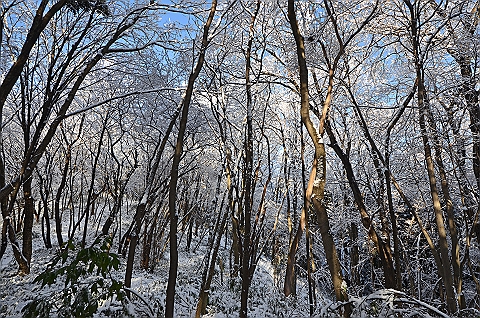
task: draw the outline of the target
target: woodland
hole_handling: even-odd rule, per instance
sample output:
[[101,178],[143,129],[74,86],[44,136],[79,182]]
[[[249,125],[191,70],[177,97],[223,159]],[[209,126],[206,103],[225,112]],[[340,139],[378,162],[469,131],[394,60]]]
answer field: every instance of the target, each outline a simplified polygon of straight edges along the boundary
[[133,0],[1,0],[0,13],[0,201],[2,232],[0,250],[0,317],[480,317],[480,106],[479,101],[480,1],[462,0]]

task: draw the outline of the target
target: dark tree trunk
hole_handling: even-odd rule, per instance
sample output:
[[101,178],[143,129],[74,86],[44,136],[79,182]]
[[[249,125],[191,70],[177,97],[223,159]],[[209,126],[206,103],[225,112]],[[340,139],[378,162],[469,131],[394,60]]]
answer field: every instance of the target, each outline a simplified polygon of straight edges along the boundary
[[60,210],[60,202],[62,197],[63,191],[66,185],[67,178],[70,164],[71,156],[71,145],[68,145],[65,155],[65,164],[62,171],[62,178],[60,184],[58,188],[55,196],[54,211],[55,225],[57,241],[60,247],[63,246],[62,225]]
[[327,119],[325,127],[330,140],[330,145],[333,149],[341,161],[345,170],[350,187],[353,193],[356,205],[360,213],[363,226],[367,231],[369,237],[377,248],[382,264],[384,272],[385,286],[389,288],[395,288],[396,284],[395,271],[391,249],[386,245],[378,234],[373,226],[371,218],[367,211],[358,183],[355,178],[352,166],[350,160],[337,143],[336,138],[331,128],[330,124]]
[[28,270],[21,273],[23,274],[30,274],[30,266],[32,254],[32,234],[34,218],[34,212],[35,208],[34,205],[34,201],[31,195],[31,179],[27,179],[23,185],[24,197],[25,202],[24,211],[23,241],[22,248],[22,252],[27,262],[28,266]]
[[[130,236],[128,257],[127,260],[127,264],[125,278],[125,286],[130,289],[131,285],[131,282],[136,248],[141,229],[142,221],[145,214],[147,202],[146,199],[146,194],[137,207],[134,221],[135,227],[134,231]],[[130,296],[130,294],[127,290],[127,296]]]
[[114,197],[114,205],[109,215],[102,228],[102,235],[109,235],[110,228],[121,209],[125,192],[128,182],[138,166],[137,157],[136,155],[134,159],[135,160],[134,164],[128,172],[124,180],[121,181],[119,193]]
[[101,153],[103,142],[103,138],[106,131],[107,126],[107,122],[109,117],[108,112],[104,120],[96,151],[92,168],[90,184],[88,191],[85,209],[84,210],[84,225],[81,245],[83,249],[86,243],[86,239],[89,219],[91,213],[90,209],[94,207],[94,203],[99,194],[96,194],[94,189],[96,173],[99,158]]
[[[46,174],[50,174],[44,179],[39,171],[37,171],[40,185],[39,184],[40,190],[41,202],[39,201],[37,209],[40,215],[40,211],[43,211],[41,220],[42,236],[44,243],[46,248],[52,248],[51,240],[51,236],[50,221],[48,205],[48,199],[50,195],[51,186],[51,181],[46,181],[51,179],[52,177],[50,169],[46,169]],[[50,164],[51,158],[47,158],[47,168]],[[43,203],[43,208],[41,204],[41,203]]]
[[359,262],[358,236],[358,227],[356,223],[352,222],[349,228],[349,235],[351,247],[350,255],[351,265],[350,264],[351,279],[354,285],[359,286],[360,284],[360,273],[358,268]]
[[211,234],[208,252],[205,258],[205,268],[202,277],[202,282],[199,295],[199,299],[197,305],[196,311],[195,318],[199,318],[205,314],[207,303],[208,305],[208,298],[210,291],[211,283],[214,275],[215,263],[217,258],[221,240],[222,235],[225,228],[227,219],[229,215],[229,211],[222,212],[224,203],[225,195],[219,208],[218,217],[216,221],[215,228]]
[[178,217],[176,210],[176,205],[177,187],[179,171],[179,165],[183,149],[184,138],[188,116],[189,108],[193,93],[194,84],[203,66],[205,58],[205,54],[209,41],[208,37],[210,26],[213,20],[216,10],[217,0],[213,0],[208,18],[204,26],[200,51],[196,65],[192,73],[190,74],[185,95],[182,102],[183,107],[181,115],[177,139],[170,177],[169,200],[170,230],[170,266],[166,297],[165,318],[174,318],[174,302],[178,263],[177,230]]

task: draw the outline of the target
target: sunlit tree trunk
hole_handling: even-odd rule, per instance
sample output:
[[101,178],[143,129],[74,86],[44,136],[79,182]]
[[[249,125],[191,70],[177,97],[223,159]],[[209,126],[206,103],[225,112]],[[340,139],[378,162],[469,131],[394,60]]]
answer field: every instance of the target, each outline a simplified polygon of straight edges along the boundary
[[410,28],[417,81],[417,100],[419,111],[419,122],[424,150],[425,160],[432,200],[439,240],[439,246],[441,262],[441,266],[438,270],[442,277],[447,299],[446,300],[449,313],[455,313],[457,310],[457,304],[455,295],[448,248],[447,233],[445,227],[445,222],[437,187],[437,183],[435,173],[435,167],[430,142],[430,132],[428,128],[428,117],[431,111],[425,86],[423,56],[420,50],[419,34],[418,34],[420,26],[416,8],[409,0],[404,1],[409,10],[410,16]]
[[[324,203],[324,191],[326,180],[326,156],[325,147],[322,138],[323,133],[324,117],[320,118],[320,133],[315,129],[309,115],[308,72],[306,61],[304,41],[299,29],[295,11],[294,0],[288,0],[288,17],[295,40],[296,46],[300,77],[301,117],[303,123],[314,145],[315,150],[311,173],[305,195],[307,203],[307,207],[312,204],[317,216],[328,265],[332,280],[337,301],[348,301],[348,295],[345,287],[346,283],[344,282],[336,248],[330,230],[327,212]],[[330,78],[327,96],[324,107],[328,109],[331,99],[332,90],[333,70],[330,70]],[[350,310],[348,305],[345,313],[349,315]]]
[[[446,292],[447,298],[448,311],[452,313],[456,312],[457,307],[453,285],[453,280],[450,268],[450,259],[448,249],[447,233],[445,227],[445,222],[436,183],[435,170],[434,164],[431,151],[430,142],[428,136],[426,120],[425,119],[426,107],[428,107],[426,99],[426,91],[423,83],[423,79],[420,78],[418,88],[418,102],[420,115],[419,117],[419,121],[422,133],[422,139],[424,146],[425,158],[429,180],[430,187],[430,191],[432,198],[435,217],[439,238],[440,255],[443,267],[438,270],[443,272],[443,280]],[[417,75],[423,76],[423,71],[417,68]]]

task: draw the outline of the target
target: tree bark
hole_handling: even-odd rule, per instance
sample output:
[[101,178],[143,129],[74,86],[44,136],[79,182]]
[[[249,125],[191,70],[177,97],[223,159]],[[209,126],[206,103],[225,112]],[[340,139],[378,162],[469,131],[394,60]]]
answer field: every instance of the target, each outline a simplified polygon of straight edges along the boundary
[[355,178],[352,165],[351,167],[350,160],[337,143],[336,138],[331,128],[329,121],[327,119],[325,127],[330,140],[330,145],[341,160],[346,173],[348,181],[353,193],[355,202],[360,213],[362,224],[366,230],[370,239],[374,244],[378,251],[382,264],[384,272],[385,285],[389,288],[395,288],[396,284],[394,267],[392,254],[390,248],[383,241],[376,231],[372,223],[372,220],[367,211],[358,183]]
[[170,177],[169,202],[170,228],[170,266],[166,297],[166,309],[165,314],[166,318],[174,318],[174,303],[176,279],[177,275],[178,262],[177,229],[178,217],[176,211],[176,201],[179,166],[183,150],[183,146],[190,103],[192,98],[195,81],[199,74],[204,64],[206,50],[210,41],[209,37],[209,30],[216,11],[217,0],[213,0],[211,6],[208,18],[204,26],[201,46],[199,55],[194,69],[189,77],[186,91],[182,103],[183,108],[182,110],[177,138]]
[[425,160],[433,206],[439,239],[439,246],[441,262],[439,270],[442,276],[447,298],[447,306],[449,313],[455,313],[457,310],[457,304],[453,284],[448,246],[447,236],[443,214],[437,188],[434,163],[431,148],[428,127],[428,120],[427,116],[431,112],[425,84],[423,60],[423,56],[420,50],[419,33],[420,24],[416,9],[410,1],[404,0],[410,14],[410,28],[417,83],[417,102],[419,110],[419,122],[424,150]]
[[[86,243],[86,239],[89,219],[90,217],[90,208],[93,207],[94,202],[99,195],[95,195],[95,189],[94,189],[96,173],[99,158],[101,153],[103,142],[103,138],[106,131],[109,114],[107,113],[105,117],[99,139],[92,167],[91,178],[87,196],[86,205],[84,211],[84,226],[81,244],[81,247],[84,248]],[[81,220],[77,221],[80,222]]]
[[32,187],[31,189],[32,183],[30,177],[23,185],[23,190],[25,203],[24,210],[24,219],[23,234],[22,253],[28,263],[28,267],[27,271],[22,272],[21,274],[30,274],[30,266],[32,254],[32,239],[34,215],[34,201],[31,195]]
[[[144,196],[141,200],[137,207],[135,217],[135,227],[134,231],[131,235],[130,238],[126,270],[125,275],[125,286],[129,289],[131,286],[131,282],[134,262],[135,254],[135,249],[137,245],[139,236],[140,234],[142,221],[145,214],[147,202],[147,197],[145,193]],[[129,292],[127,290],[127,296],[130,296]]]
[[[225,198],[224,194],[219,210],[219,214],[216,223],[214,231],[212,232],[211,243],[209,249],[205,258],[206,259],[204,272],[202,278],[202,282],[197,305],[196,311],[195,318],[199,318],[206,313],[206,307],[208,303],[208,298],[210,291],[211,283],[214,275],[215,263],[217,258],[221,240],[222,234],[225,228],[228,217],[230,212],[228,210],[222,213]],[[231,189],[227,190],[231,192]]]
[[249,288],[251,284],[251,267],[255,266],[251,262],[251,258],[254,248],[252,239],[253,235],[251,226],[253,193],[255,188],[252,184],[253,162],[253,107],[251,87],[252,85],[250,77],[251,65],[251,54],[255,30],[255,23],[260,7],[261,1],[257,0],[254,12],[251,16],[249,28],[249,39],[247,44],[245,76],[246,84],[246,98],[247,117],[246,122],[247,126],[244,144],[245,158],[245,167],[243,171],[244,192],[243,213],[243,217],[240,216],[243,235],[240,235],[240,248],[242,253],[241,258],[241,277],[242,281],[241,298],[240,318],[247,318]]
[[[294,0],[288,0],[288,17],[295,40],[296,46],[300,77],[301,116],[302,121],[306,128],[314,145],[315,151],[309,182],[306,191],[305,199],[307,209],[312,203],[317,216],[322,236],[323,243],[332,280],[337,301],[348,301],[348,296],[343,278],[336,248],[330,232],[328,217],[324,203],[324,190],[326,182],[326,156],[325,147],[322,141],[324,121],[332,98],[333,82],[333,69],[330,68],[328,92],[324,104],[323,112],[325,115],[320,120],[319,134],[315,129],[309,115],[308,76],[308,71],[306,62],[304,41],[299,29],[295,11]],[[347,304],[344,315],[349,316],[351,311],[350,307]]]

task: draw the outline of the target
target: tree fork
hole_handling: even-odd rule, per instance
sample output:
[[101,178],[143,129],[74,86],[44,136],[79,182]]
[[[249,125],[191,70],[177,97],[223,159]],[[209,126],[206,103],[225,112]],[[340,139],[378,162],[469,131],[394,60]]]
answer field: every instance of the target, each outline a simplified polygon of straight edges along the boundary
[[[308,76],[308,71],[306,62],[304,41],[299,28],[295,11],[294,0],[288,0],[288,17],[293,35],[295,39],[300,79],[301,115],[302,121],[306,128],[313,142],[315,150],[315,155],[309,182],[306,191],[305,199],[308,207],[312,203],[320,223],[323,243],[331,276],[333,283],[337,301],[348,302],[348,297],[341,272],[341,269],[335,245],[330,233],[328,218],[324,204],[324,189],[326,181],[326,155],[323,140],[319,140],[323,134],[323,128],[324,122],[320,121],[320,136],[314,127],[309,115]],[[323,113],[326,113],[329,107],[331,99],[333,80],[333,69],[330,68],[328,93],[324,105]],[[352,310],[348,304],[345,308],[344,316],[349,316]]]

